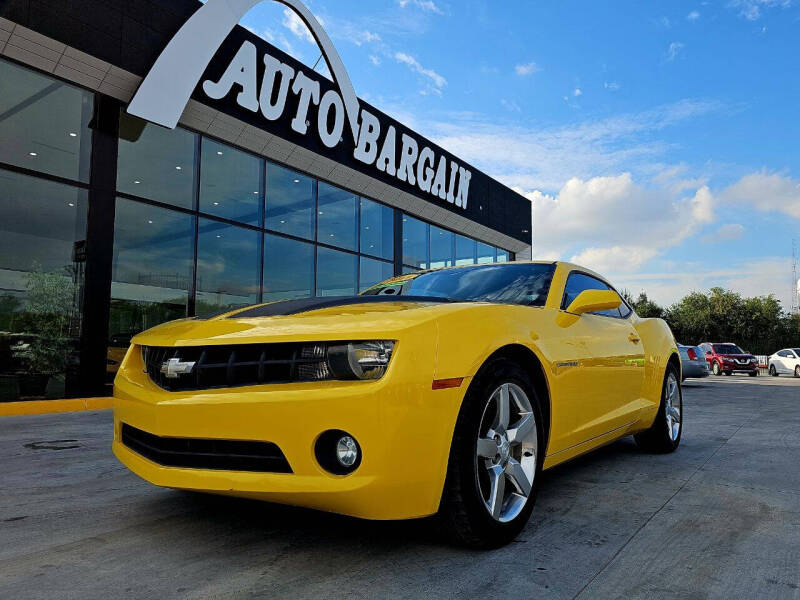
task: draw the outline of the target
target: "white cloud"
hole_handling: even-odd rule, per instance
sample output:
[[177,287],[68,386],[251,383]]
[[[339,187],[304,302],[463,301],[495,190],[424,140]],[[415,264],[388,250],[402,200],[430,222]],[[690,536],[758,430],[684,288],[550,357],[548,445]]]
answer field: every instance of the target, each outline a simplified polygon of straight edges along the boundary
[[629,172],[614,176],[587,179],[571,178],[556,195],[548,195],[536,190],[525,195],[533,201],[533,230],[537,255],[541,251],[569,257],[573,260],[602,272],[629,272],[637,270],[664,250],[678,245],[704,225],[712,221],[714,198],[706,185],[686,194],[676,194],[667,187],[653,187],[636,183]]
[[787,8],[791,6],[793,0],[731,0],[727,6],[737,9],[739,11],[739,15],[748,20],[754,21],[759,19],[762,14],[762,10],[778,7],[783,8]]
[[691,10],[693,11],[689,12],[686,18],[690,21],[695,21],[700,18],[700,13],[696,10]]
[[572,93],[574,97],[578,97],[582,95],[583,93],[581,89],[579,88],[575,88]]
[[617,82],[613,81],[611,82],[604,82],[604,88],[612,92],[620,90],[620,86]]
[[290,30],[295,36],[308,42],[316,45],[316,41],[311,33],[301,18],[291,9],[287,7],[283,11],[283,18],[282,22],[283,26]]
[[665,60],[669,62],[674,60],[679,54],[685,46],[682,42],[671,42],[668,47]]
[[380,58],[375,55],[370,55],[369,58],[370,62],[374,65],[377,66],[381,64],[381,62]]
[[517,64],[515,67],[515,71],[517,75],[522,76],[527,76],[542,71],[535,62],[532,61],[527,63],[521,64]]
[[800,181],[795,180],[790,177],[762,170],[762,171],[746,175],[738,181],[724,190],[721,195],[725,200],[736,203],[750,205],[762,211],[780,212],[800,220]]
[[788,310],[791,305],[791,288],[787,274],[791,272],[790,259],[785,256],[766,257],[757,259],[733,262],[724,268],[709,270],[707,261],[679,265],[674,271],[664,272],[638,273],[604,272],[619,288],[625,288],[635,295],[642,291],[646,291],[649,297],[661,305],[666,306],[678,301],[692,291],[706,292],[712,287],[718,286],[737,292],[746,297],[763,296],[772,293],[781,302],[784,309]]
[[424,67],[413,57],[403,52],[396,52],[393,57],[399,62],[407,65],[414,71],[430,80],[434,87],[426,90],[422,90],[423,94],[431,92],[441,95],[441,91],[447,84],[446,79],[435,71]]
[[635,176],[648,175],[665,170],[659,158],[670,148],[658,140],[651,140],[653,134],[667,127],[720,110],[720,103],[703,100],[685,100],[638,113],[626,114],[599,120],[593,119],[561,127],[545,128],[524,127],[516,124],[502,124],[475,114],[453,114],[440,121],[419,123],[419,129],[443,147],[497,177],[506,184],[524,191],[539,190],[554,192],[572,177],[587,178],[629,171]]
[[715,243],[725,241],[730,241],[742,238],[746,230],[744,226],[740,224],[724,224],[715,231],[703,237],[703,241],[707,243]]
[[513,112],[520,113],[522,112],[522,110],[518,103],[512,100],[501,99],[500,104],[505,108]]
[[425,12],[429,12],[444,16],[444,11],[432,0],[398,0],[398,4],[402,9],[410,5],[415,6]]

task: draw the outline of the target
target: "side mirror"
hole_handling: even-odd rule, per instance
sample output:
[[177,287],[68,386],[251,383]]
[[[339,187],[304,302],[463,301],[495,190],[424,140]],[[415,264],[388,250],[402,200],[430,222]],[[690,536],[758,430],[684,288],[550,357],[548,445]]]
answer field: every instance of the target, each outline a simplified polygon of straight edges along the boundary
[[583,290],[572,302],[567,308],[567,312],[580,315],[590,313],[616,309],[620,307],[623,302],[617,293],[610,290]]
[[712,354],[712,352],[713,351],[709,350],[705,352],[706,356],[711,356]]

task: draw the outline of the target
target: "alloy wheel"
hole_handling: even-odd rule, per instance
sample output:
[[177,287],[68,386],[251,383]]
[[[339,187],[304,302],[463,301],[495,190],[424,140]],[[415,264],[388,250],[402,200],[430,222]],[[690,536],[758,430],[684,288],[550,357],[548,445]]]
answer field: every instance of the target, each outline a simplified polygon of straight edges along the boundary
[[674,373],[670,372],[668,376],[665,388],[665,404],[666,422],[669,438],[674,442],[678,437],[680,433],[681,421],[682,401],[678,382]]
[[720,370],[719,363],[715,362],[714,362],[712,367],[712,371],[715,376],[717,376],[720,374]]
[[483,413],[479,427],[476,448],[475,466],[478,485],[485,508],[494,520],[501,522],[510,522],[519,515],[531,494],[537,465],[538,439],[536,419],[530,400],[521,387],[513,383],[502,383],[490,396]]
[[795,369],[794,373],[795,377],[800,377],[800,365],[799,365],[795,367]]
[[774,365],[770,365],[769,368],[769,374],[772,376],[777,376],[777,372],[775,367]]

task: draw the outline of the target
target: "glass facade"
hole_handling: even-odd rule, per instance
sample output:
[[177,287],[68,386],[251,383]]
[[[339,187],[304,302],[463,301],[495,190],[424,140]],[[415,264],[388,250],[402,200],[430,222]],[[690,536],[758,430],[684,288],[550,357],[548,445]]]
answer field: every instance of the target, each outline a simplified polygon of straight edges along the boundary
[[[189,316],[205,315],[253,303],[316,296],[352,295],[394,275],[424,268],[514,259],[507,252],[399,212],[393,208],[186,129],[167,130],[120,112],[119,137],[110,136],[117,149],[116,166],[98,168],[116,179],[116,200],[109,185],[94,184],[93,164],[110,164],[92,155],[95,105],[102,97],[0,59],[0,401],[27,398],[69,397],[82,393],[80,358],[87,347],[106,350],[106,380],[111,382],[133,335],[166,321]],[[110,289],[107,324],[82,320],[89,225],[99,212],[108,211],[106,243],[96,250],[108,271],[98,271]],[[89,203],[97,201],[102,208],[89,210]]]

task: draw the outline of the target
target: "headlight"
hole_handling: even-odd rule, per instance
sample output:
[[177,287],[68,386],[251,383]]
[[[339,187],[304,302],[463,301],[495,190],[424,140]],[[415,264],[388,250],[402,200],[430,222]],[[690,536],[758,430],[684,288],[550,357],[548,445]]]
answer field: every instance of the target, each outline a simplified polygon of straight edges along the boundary
[[364,341],[330,345],[327,350],[327,362],[334,379],[352,380],[357,379],[363,380],[378,379],[384,375],[389,364],[395,343],[394,341],[381,340],[377,341]]

